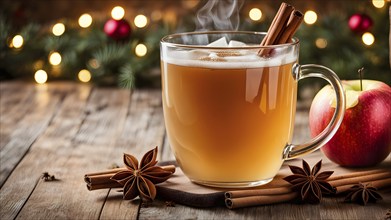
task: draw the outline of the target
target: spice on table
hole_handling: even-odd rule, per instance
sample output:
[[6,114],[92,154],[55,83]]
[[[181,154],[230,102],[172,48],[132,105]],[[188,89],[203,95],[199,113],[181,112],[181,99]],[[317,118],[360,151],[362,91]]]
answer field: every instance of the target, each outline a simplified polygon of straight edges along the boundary
[[293,185],[292,190],[300,193],[302,201],[308,203],[315,204],[319,203],[322,199],[322,194],[334,194],[334,188],[325,180],[328,178],[335,172],[333,171],[326,171],[319,173],[322,163],[322,159],[311,169],[307,162],[304,159],[302,163],[303,164],[303,168],[296,166],[289,166],[289,167],[293,174],[282,179],[287,181]]
[[386,212],[385,220],[391,220],[391,209],[388,209],[387,214]]
[[56,179],[54,175],[50,175],[48,172],[44,172],[43,174],[42,172],[41,179],[43,179],[45,181],[52,181],[56,180]]
[[143,157],[140,163],[138,161],[135,157],[129,154],[124,154],[123,158],[125,167],[119,168],[115,168],[105,171],[85,174],[84,179],[87,184],[87,189],[91,191],[92,190],[114,188],[123,188],[119,191],[123,192],[123,198],[128,200],[133,199],[139,196],[143,203],[151,202],[156,196],[156,188],[154,184],[156,184],[166,181],[175,171],[175,165],[157,166],[157,161],[156,161],[158,149],[158,146],[152,150],[148,151]]
[[344,202],[354,202],[362,205],[366,205],[369,202],[375,202],[382,199],[382,197],[379,193],[375,187],[374,187],[369,183],[365,184],[360,182],[360,183],[353,186],[352,186],[348,192],[348,194],[345,198]]
[[[298,197],[300,193],[292,191],[290,183],[286,182],[281,182],[275,180],[261,188],[233,190],[225,192],[225,202],[228,209],[235,209],[245,207],[272,204],[284,202],[288,202]],[[336,190],[336,194],[342,194],[347,192],[352,186],[358,182],[368,183],[370,182],[372,186],[378,189],[382,189],[391,187],[391,170],[383,168],[377,168],[379,169],[374,169],[354,172],[336,175],[335,174],[327,179],[328,183]]]
[[175,207],[175,202],[171,201],[166,201],[165,204],[167,207]]
[[107,168],[112,169],[120,168],[120,167],[117,163],[113,163]]

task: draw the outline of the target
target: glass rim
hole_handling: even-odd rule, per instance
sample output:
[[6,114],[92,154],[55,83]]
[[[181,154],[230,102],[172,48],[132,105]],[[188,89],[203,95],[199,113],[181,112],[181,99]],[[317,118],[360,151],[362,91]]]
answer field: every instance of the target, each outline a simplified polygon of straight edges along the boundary
[[[183,36],[199,35],[206,34],[237,34],[260,35],[265,35],[268,33],[267,32],[245,31],[196,31],[192,32],[185,32],[172,34],[164,36],[160,41],[160,43],[166,46],[186,48],[199,49],[211,49],[216,50],[227,49],[227,47],[212,47],[205,45],[189,45],[169,42],[168,40],[176,38]],[[259,45],[244,46],[238,47],[228,47],[231,49],[235,49],[233,50],[239,49],[243,50],[244,49],[268,49],[266,48],[272,49],[290,46],[293,46],[298,45],[300,41],[297,37],[292,37],[292,42],[283,44],[263,46]]]

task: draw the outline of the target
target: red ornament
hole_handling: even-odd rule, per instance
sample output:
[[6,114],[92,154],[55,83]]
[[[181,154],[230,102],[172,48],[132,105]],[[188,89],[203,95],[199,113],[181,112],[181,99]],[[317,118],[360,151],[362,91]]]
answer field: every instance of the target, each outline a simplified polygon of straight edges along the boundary
[[126,20],[122,19],[120,20],[110,19],[105,23],[104,27],[104,31],[106,34],[108,36],[114,39],[115,40],[123,40],[129,38],[129,37],[131,33],[131,28],[129,24]]
[[353,14],[349,19],[349,28],[354,32],[358,33],[362,33],[367,31],[373,26],[373,22],[371,18],[368,15],[364,14]]

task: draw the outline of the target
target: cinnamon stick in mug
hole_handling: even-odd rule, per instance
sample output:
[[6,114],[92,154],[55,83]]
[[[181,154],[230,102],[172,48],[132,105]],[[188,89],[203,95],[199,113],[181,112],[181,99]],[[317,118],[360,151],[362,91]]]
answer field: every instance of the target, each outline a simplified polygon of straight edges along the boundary
[[[261,42],[261,46],[265,46],[272,45],[282,44],[290,42],[293,36],[303,20],[303,14],[299,11],[294,9],[294,7],[286,3],[282,3],[268,30],[267,34]],[[272,49],[261,49],[258,54],[261,56],[266,57],[270,56]]]

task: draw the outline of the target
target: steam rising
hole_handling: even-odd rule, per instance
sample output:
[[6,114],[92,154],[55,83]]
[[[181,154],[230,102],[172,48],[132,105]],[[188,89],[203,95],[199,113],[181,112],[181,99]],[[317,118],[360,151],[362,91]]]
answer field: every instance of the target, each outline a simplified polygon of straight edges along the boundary
[[197,31],[218,30],[238,30],[240,21],[239,13],[241,8],[243,4],[243,0],[209,0],[197,13]]

